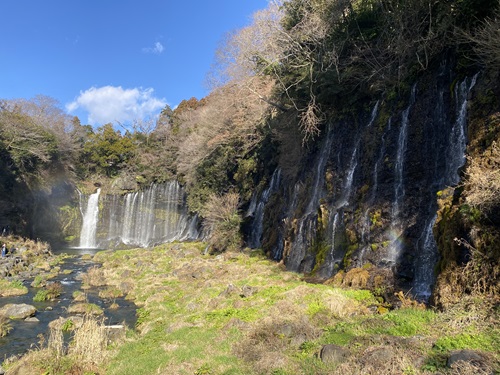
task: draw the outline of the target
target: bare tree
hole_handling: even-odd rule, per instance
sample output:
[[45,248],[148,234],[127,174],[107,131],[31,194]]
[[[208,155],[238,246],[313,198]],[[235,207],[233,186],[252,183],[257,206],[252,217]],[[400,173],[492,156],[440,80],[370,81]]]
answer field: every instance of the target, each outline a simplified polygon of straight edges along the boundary
[[500,69],[500,11],[497,11],[493,17],[484,21],[481,26],[476,29],[472,32],[466,32],[462,34],[465,38],[465,40],[473,43],[474,50],[484,64],[491,69]]
[[74,136],[74,132],[80,130],[75,128],[74,118],[66,114],[59,107],[58,101],[50,97],[41,95],[38,95],[34,98],[29,100],[25,99],[20,99],[12,100],[7,102],[7,108],[11,111],[30,117],[30,121],[51,133],[57,140],[57,146],[60,156],[69,161],[79,147]]
[[36,173],[37,167],[40,163],[47,163],[52,160],[56,147],[56,140],[51,134],[40,126],[34,123],[30,117],[4,109],[0,111],[0,139],[3,144],[3,147],[9,151],[16,168],[23,172]]
[[[188,129],[186,135],[179,147],[178,160],[179,171],[185,176],[188,182],[194,182],[196,167],[219,147],[229,145],[238,145],[238,154],[242,157],[254,148],[262,140],[262,134],[258,131],[267,112],[267,107],[258,97],[249,95],[246,89],[236,84],[231,84],[217,89],[206,98],[206,104],[194,110],[186,111],[181,115],[182,128]],[[258,81],[262,83],[261,92],[268,93],[269,87],[262,81],[255,80],[255,85]]]

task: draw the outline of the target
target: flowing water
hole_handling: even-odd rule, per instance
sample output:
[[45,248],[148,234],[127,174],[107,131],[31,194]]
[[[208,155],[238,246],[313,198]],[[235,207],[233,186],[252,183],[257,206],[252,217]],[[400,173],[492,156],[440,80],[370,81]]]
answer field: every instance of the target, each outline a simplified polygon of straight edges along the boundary
[[[35,306],[38,310],[35,316],[39,322],[27,322],[23,320],[11,320],[12,331],[7,336],[0,338],[0,362],[13,355],[21,355],[30,349],[39,346],[40,334],[48,339],[48,323],[61,317],[68,317],[67,308],[73,300],[72,294],[81,288],[81,275],[90,267],[94,265],[93,261],[81,259],[82,254],[95,254],[97,249],[75,249],[54,250],[54,255],[63,252],[74,257],[65,259],[60,271],[66,270],[72,272],[68,274],[61,273],[55,278],[48,281],[59,281],[63,287],[63,293],[54,301],[34,302],[33,298],[39,289],[29,286],[33,280],[25,280],[24,285],[30,290],[26,295],[10,297],[0,297],[0,307],[9,303],[18,304],[24,303]],[[118,298],[111,300],[102,299],[98,296],[99,288],[85,289],[88,302],[96,304],[104,310],[105,325],[123,324],[130,328],[135,327],[136,317],[136,307],[134,303],[123,298]],[[108,309],[112,303],[117,303],[120,307],[116,309]]]
[[248,246],[251,248],[259,248],[261,245],[261,239],[263,231],[263,223],[265,207],[272,193],[276,192],[278,190],[281,178],[281,173],[280,169],[276,169],[267,188],[263,190],[258,199],[256,194],[253,198],[246,216],[253,216],[252,226],[248,242]]
[[[455,96],[456,117],[449,136],[448,146],[446,150],[446,164],[445,168],[444,183],[442,177],[437,177],[438,181],[437,189],[442,189],[448,186],[454,186],[460,182],[459,170],[465,163],[466,159],[465,155],[467,142],[466,135],[468,95],[476,83],[477,73],[474,77],[466,79],[455,87],[454,98]],[[439,259],[437,245],[433,233],[433,228],[437,218],[436,214],[432,213],[434,206],[431,198],[430,203],[429,212],[431,212],[417,243],[417,247],[420,255],[418,261],[415,265],[415,278],[413,284],[413,293],[421,300],[427,301],[431,295],[433,285],[435,281],[434,266]]]
[[80,248],[97,248],[96,235],[96,231],[99,211],[99,207],[98,203],[99,201],[100,189],[97,189],[97,192],[89,196],[85,206],[82,202],[84,201],[83,194],[80,193],[80,200],[81,210],[83,218],[83,224],[81,229],[80,238]]
[[392,209],[392,228],[390,232],[390,239],[391,243],[388,250],[387,261],[393,265],[396,261],[398,256],[401,252],[401,244],[400,237],[402,236],[403,228],[403,224],[400,216],[401,212],[401,207],[405,195],[404,174],[404,170],[408,138],[409,114],[415,102],[416,90],[416,85],[413,85],[408,107],[403,111],[402,115],[401,126],[398,138],[397,149],[394,172],[395,177],[394,190],[394,199]]
[[[80,247],[102,247],[111,248],[124,244],[128,246],[149,247],[157,244],[179,240],[194,240],[200,237],[197,217],[189,215],[186,208],[184,191],[177,181],[172,181],[161,184],[154,184],[143,190],[123,195],[111,195],[99,197],[99,191],[95,194],[89,196],[85,207],[85,199],[81,199],[83,220]],[[102,207],[99,213],[99,201]]]

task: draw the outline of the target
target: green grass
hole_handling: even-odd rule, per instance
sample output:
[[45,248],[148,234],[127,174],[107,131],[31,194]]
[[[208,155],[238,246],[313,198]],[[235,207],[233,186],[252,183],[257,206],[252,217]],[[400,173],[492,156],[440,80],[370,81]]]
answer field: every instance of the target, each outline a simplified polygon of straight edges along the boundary
[[231,343],[237,338],[236,334],[231,335],[222,341],[219,336],[219,330],[215,328],[191,327],[185,327],[169,332],[167,324],[158,324],[154,329],[142,336],[139,340],[127,343],[121,347],[119,352],[107,369],[106,374],[125,374],[146,375],[158,373],[168,373],[169,365],[180,369],[185,368],[180,374],[206,373],[223,374],[245,374],[240,370],[244,367],[236,357],[231,354]]
[[499,347],[498,346],[500,342],[500,335],[498,331],[496,332],[461,333],[454,335],[449,335],[441,337],[437,340],[434,346],[434,349],[440,352],[461,349],[472,349],[493,352],[498,351]]
[[372,330],[368,331],[373,334],[384,334],[394,336],[400,336],[407,337],[419,334],[429,334],[431,329],[432,324],[436,318],[436,313],[431,310],[416,309],[409,308],[405,309],[391,311],[383,315],[381,319],[379,319],[380,324],[376,325]]
[[[301,280],[301,275],[284,272],[280,266],[263,258],[242,253],[225,254],[221,257],[200,255],[200,245],[176,244],[161,246],[151,250],[131,250],[99,253],[96,257],[103,265],[110,290],[120,289],[124,281],[130,284],[130,292],[127,298],[134,300],[138,306],[136,331],[128,331],[126,340],[114,346],[113,356],[99,371],[108,374],[197,374],[256,375],[261,374],[292,375],[305,375],[348,374],[345,369],[338,373],[335,366],[322,363],[317,356],[324,344],[341,345],[354,354],[347,367],[356,369],[364,352],[376,345],[385,346],[399,354],[405,367],[396,371],[402,374],[424,374],[423,370],[408,365],[415,354],[428,360],[424,366],[436,372],[442,370],[450,350],[465,348],[494,352],[499,339],[498,328],[484,319],[473,319],[475,311],[463,308],[447,315],[428,309],[408,308],[393,310],[376,309],[381,304],[369,290],[338,289],[325,284],[309,284]],[[241,289],[246,286],[253,288],[251,295],[242,296]],[[227,294],[228,285],[235,285],[234,290]],[[418,340],[406,340],[415,336]],[[420,338],[428,344],[420,344]]]
[[28,288],[24,286],[22,282],[17,280],[11,281],[9,281],[5,279],[0,279],[0,296],[16,296],[26,294],[28,293]]
[[44,290],[39,290],[33,298],[33,301],[38,302],[42,302],[50,299],[49,296],[49,294],[47,290],[43,289]]

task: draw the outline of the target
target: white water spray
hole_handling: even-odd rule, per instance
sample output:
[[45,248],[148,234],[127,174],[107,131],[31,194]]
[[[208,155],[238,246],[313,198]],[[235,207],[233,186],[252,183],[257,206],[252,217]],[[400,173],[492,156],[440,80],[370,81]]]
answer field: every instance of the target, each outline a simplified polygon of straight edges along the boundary
[[[84,248],[97,248],[96,238],[97,224],[98,220],[99,208],[98,201],[99,203],[100,187],[96,193],[90,195],[87,202],[86,209],[84,210],[81,209],[83,217],[83,222],[81,231],[80,236],[80,243],[79,247]],[[82,201],[82,197],[80,195],[80,201]]]

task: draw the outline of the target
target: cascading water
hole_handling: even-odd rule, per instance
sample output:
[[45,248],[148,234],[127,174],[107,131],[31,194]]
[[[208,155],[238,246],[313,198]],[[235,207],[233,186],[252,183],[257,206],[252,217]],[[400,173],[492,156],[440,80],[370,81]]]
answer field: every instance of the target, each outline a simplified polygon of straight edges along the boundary
[[189,218],[184,205],[184,193],[177,181],[160,184],[155,184],[142,191],[125,195],[123,209],[121,216],[123,220],[117,227],[116,232],[108,234],[108,238],[129,245],[137,245],[143,247],[151,246],[156,243],[169,242],[176,240],[195,239],[199,235],[193,222],[197,218]]
[[374,203],[378,193],[379,174],[386,152],[386,139],[391,130],[392,124],[392,120],[391,116],[388,120],[387,126],[381,138],[380,153],[379,151],[378,157],[374,165],[373,176],[373,184],[369,198],[367,201],[367,207],[361,220],[361,244],[363,245],[361,254],[359,259],[363,259],[368,246],[366,242],[367,237],[370,231],[370,210]]
[[[446,154],[445,179],[444,183],[441,178],[438,190],[448,186],[453,186],[460,182],[459,170],[465,163],[465,156],[467,139],[466,138],[467,110],[468,96],[476,82],[477,74],[471,79],[466,79],[459,85],[455,86],[455,94],[456,118],[450,133]],[[424,300],[428,300],[432,291],[432,286],[435,281],[435,276],[433,270],[434,266],[438,260],[438,256],[437,245],[433,233],[433,228],[438,215],[432,214],[426,223],[417,244],[420,256],[415,266],[415,276],[413,284],[413,292],[417,298]]]
[[316,228],[317,209],[319,205],[320,193],[323,187],[324,181],[324,172],[327,159],[328,161],[333,140],[333,129],[329,127],[328,132],[317,161],[312,189],[306,210],[297,223],[295,231],[295,239],[291,245],[291,249],[286,256],[285,262],[288,268],[296,271],[300,271],[303,258],[306,252],[306,248],[311,244],[311,234],[315,232]]
[[456,106],[458,111],[456,120],[450,134],[449,146],[447,150],[446,158],[448,161],[446,173],[446,185],[455,185],[460,181],[460,177],[457,172],[465,163],[466,141],[467,143],[466,134],[467,110],[468,96],[475,84],[477,79],[477,74],[471,79],[466,79],[459,85],[455,87]]
[[344,253],[343,251],[337,251],[338,247],[336,241],[339,229],[343,220],[344,214],[344,208],[350,204],[350,200],[352,193],[352,189],[354,178],[354,174],[358,164],[358,154],[359,140],[358,140],[353,150],[350,160],[349,169],[348,169],[343,183],[341,196],[334,209],[329,220],[331,224],[330,233],[330,250],[327,255],[325,261],[325,266],[318,274],[324,277],[329,277],[333,275],[335,267],[339,265],[343,259]]
[[306,215],[309,215],[315,212],[318,206],[319,198],[319,194],[323,185],[324,179],[324,170],[326,162],[329,156],[333,140],[333,131],[329,127],[326,140],[321,150],[314,177],[314,182],[311,193],[309,203],[307,207]]
[[374,106],[371,113],[370,120],[367,126],[367,128],[372,126],[378,114],[379,106],[380,102],[378,99]]
[[[91,233],[85,238],[94,237],[93,246],[88,240],[81,242],[81,246],[89,247],[96,247],[96,230],[99,243],[104,246],[115,246],[121,244],[133,246],[146,247],[156,244],[178,240],[193,240],[199,237],[197,226],[197,216],[189,217],[184,202],[184,191],[177,181],[161,184],[153,184],[149,188],[122,196],[105,196],[102,200],[103,209],[100,215],[99,222],[97,212],[90,218],[89,209],[87,209],[85,216],[89,215],[89,220],[84,219],[84,225],[82,229],[82,241],[84,240],[83,233]],[[89,205],[94,201],[97,208],[97,196],[93,195],[88,198]],[[92,227],[86,224],[92,222]]]
[[[399,102],[382,100],[375,103],[370,112],[353,114],[353,121],[342,119],[331,123],[321,148],[314,155],[310,153],[296,177],[290,177],[283,171],[282,187],[284,200],[272,200],[273,207],[265,213],[273,213],[274,222],[280,229],[264,231],[262,242],[277,260],[283,259],[288,270],[310,273],[319,278],[329,278],[339,269],[349,270],[369,264],[378,269],[388,270],[396,286],[422,299],[428,297],[434,283],[434,269],[439,257],[433,231],[438,205],[436,193],[448,185],[456,184],[460,179],[456,172],[463,166],[466,140],[467,96],[475,83],[476,77],[457,84],[453,93],[448,90],[454,79],[448,62],[443,62],[441,72],[431,72],[421,79],[422,85],[413,85],[405,107],[400,111]],[[256,213],[259,197],[256,197],[250,211]],[[354,124],[360,124],[361,117],[367,120],[353,132]],[[287,193],[286,185],[296,187]]]
[[99,210],[99,204],[100,187],[96,192],[88,197],[87,203],[85,209],[83,209],[83,198],[81,193],[80,196],[80,209],[82,213],[83,217],[83,222],[80,235],[80,243],[79,247],[84,248],[97,248],[96,235],[98,218]]
[[259,199],[253,198],[246,216],[253,216],[253,220],[250,234],[248,242],[248,246],[251,248],[257,248],[261,246],[261,239],[263,231],[263,224],[264,212],[265,206],[269,199],[271,194],[276,191],[279,187],[281,175],[280,169],[276,169],[272,176],[269,186],[261,193]]
[[403,111],[400,132],[399,132],[394,174],[395,174],[394,195],[394,200],[392,210],[392,222],[391,239],[390,237],[391,243],[388,250],[387,261],[394,264],[401,250],[401,243],[400,238],[403,231],[400,214],[401,207],[405,194],[404,180],[403,171],[404,173],[405,156],[407,148],[407,140],[409,120],[409,114],[415,102],[416,90],[416,83],[412,88],[408,107]]

